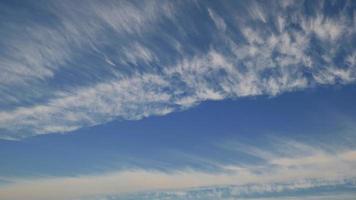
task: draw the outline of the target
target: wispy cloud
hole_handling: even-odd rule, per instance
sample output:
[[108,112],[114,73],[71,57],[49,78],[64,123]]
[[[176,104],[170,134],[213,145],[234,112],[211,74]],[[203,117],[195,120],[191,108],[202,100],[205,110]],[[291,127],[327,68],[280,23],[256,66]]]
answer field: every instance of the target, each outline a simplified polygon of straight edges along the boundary
[[[0,60],[1,64],[0,92],[1,96],[0,127],[2,138],[19,138],[39,134],[72,131],[85,126],[91,126],[117,119],[139,119],[153,115],[162,115],[196,105],[203,101],[258,95],[277,95],[281,93],[311,87],[320,84],[346,84],[354,82],[356,77],[354,57],[354,19],[351,15],[352,7],[350,2],[345,3],[342,10],[332,15],[325,11],[326,3],[317,4],[306,11],[302,2],[281,3],[277,1],[270,4],[255,2],[243,4],[248,9],[243,10],[239,7],[216,8],[203,2],[190,3],[156,2],[144,2],[138,5],[132,2],[115,2],[109,1],[104,4],[93,2],[83,5],[80,10],[71,2],[50,2],[44,6],[36,5],[42,12],[44,16],[52,16],[47,20],[38,20],[28,13],[21,17],[29,17],[25,32],[5,24],[2,32],[12,36],[1,42]],[[186,15],[185,10],[193,10],[199,17]],[[57,26],[47,25],[50,21]],[[346,55],[340,56],[343,51]]]
[[133,193],[155,191],[150,193],[160,194],[159,190],[169,190],[161,194],[169,195],[170,190],[173,195],[180,193],[186,199],[194,193],[205,191],[201,196],[220,197],[216,192],[221,193],[223,191],[227,192],[226,197],[242,198],[247,197],[251,198],[258,194],[291,192],[302,190],[311,190],[332,187],[345,187],[355,184],[356,173],[354,169],[356,165],[356,151],[352,149],[346,149],[330,152],[320,148],[316,148],[303,143],[285,140],[277,143],[275,148],[280,149],[283,144],[286,150],[284,154],[261,148],[236,145],[241,149],[250,154],[266,160],[266,165],[253,164],[235,165],[220,165],[223,171],[215,172],[200,171],[195,169],[184,169],[167,172],[155,170],[151,171],[140,169],[125,170],[103,174],[77,176],[73,177],[48,177],[28,179],[14,178],[8,178],[12,183],[0,187],[0,196],[6,199],[74,199],[95,197],[99,198],[112,195],[125,195]]
[[[319,182],[305,181],[303,182],[284,184],[260,184],[240,186],[221,186],[197,188],[182,190],[174,190],[151,192],[136,193],[136,194],[120,196],[110,195],[105,197],[87,198],[83,198],[88,200],[101,198],[107,200],[114,200],[153,199],[151,198],[160,199],[193,200],[228,200],[232,199],[251,200],[275,200],[279,199],[298,200],[306,199],[309,200],[327,200],[336,199],[351,200],[356,193],[346,185],[353,185],[352,181],[350,182]],[[332,188],[344,189],[343,194],[337,193]],[[296,194],[298,193],[305,193],[303,194]],[[261,197],[263,196],[269,196],[267,197]]]

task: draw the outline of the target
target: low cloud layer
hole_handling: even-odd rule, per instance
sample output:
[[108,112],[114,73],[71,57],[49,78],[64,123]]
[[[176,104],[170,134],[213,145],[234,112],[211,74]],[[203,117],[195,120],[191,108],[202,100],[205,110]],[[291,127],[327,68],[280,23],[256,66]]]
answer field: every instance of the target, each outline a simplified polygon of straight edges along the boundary
[[[184,199],[189,199],[195,195],[196,199],[210,199],[238,198],[256,197],[260,194],[278,195],[287,192],[291,193],[305,190],[316,191],[324,189],[330,192],[330,188],[339,188],[343,189],[355,186],[356,170],[356,150],[351,148],[335,149],[332,153],[324,148],[318,148],[299,142],[288,140],[274,141],[276,146],[270,149],[260,148],[254,146],[232,145],[227,143],[222,146],[230,148],[236,147],[238,151],[244,151],[261,159],[266,160],[266,164],[224,165],[216,162],[223,170],[212,172],[189,169],[176,170],[167,172],[157,170],[131,169],[102,174],[86,175],[67,177],[8,178],[9,183],[0,187],[0,197],[10,200],[25,199],[56,199],[60,200],[77,199],[126,199],[149,198],[180,197]],[[274,148],[286,150],[282,152],[274,152]]]

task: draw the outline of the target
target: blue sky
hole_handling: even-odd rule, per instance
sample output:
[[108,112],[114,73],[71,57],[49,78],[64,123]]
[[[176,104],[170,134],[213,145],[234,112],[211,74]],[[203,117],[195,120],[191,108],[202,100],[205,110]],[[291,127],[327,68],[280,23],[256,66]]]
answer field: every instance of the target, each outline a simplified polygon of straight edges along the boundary
[[0,5],[0,198],[12,200],[33,199],[59,200],[174,199],[264,199],[268,200],[283,199],[352,199],[356,192],[356,85],[356,36],[356,1],[106,1],[2,1]]

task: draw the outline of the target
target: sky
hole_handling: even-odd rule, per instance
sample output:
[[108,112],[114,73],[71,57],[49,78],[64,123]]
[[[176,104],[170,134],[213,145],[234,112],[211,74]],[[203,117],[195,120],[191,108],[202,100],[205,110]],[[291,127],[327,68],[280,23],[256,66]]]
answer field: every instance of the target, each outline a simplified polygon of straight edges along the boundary
[[0,0],[0,199],[9,200],[230,200],[353,200],[356,192],[356,1],[333,0],[325,1],[267,1],[233,0],[220,1],[200,0],[181,1],[149,0],[132,1]]

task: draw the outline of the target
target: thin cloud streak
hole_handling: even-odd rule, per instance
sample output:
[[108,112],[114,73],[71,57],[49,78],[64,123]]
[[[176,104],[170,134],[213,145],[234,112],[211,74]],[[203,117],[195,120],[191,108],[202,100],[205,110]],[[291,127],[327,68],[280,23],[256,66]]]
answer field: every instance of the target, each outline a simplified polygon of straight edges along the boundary
[[[356,177],[356,173],[354,169],[356,166],[356,151],[353,149],[344,150],[332,153],[300,143],[287,141],[284,143],[287,147],[291,145],[295,147],[290,149],[288,155],[283,156],[270,150],[248,148],[243,147],[246,151],[253,155],[258,156],[267,161],[266,165],[219,165],[224,171],[214,172],[199,171],[191,169],[183,169],[178,171],[166,172],[156,171],[158,170],[149,171],[141,169],[133,169],[94,175],[85,175],[73,177],[49,177],[28,179],[14,178],[6,178],[12,182],[0,188],[0,196],[6,199],[12,200],[29,198],[36,199],[71,199],[88,198],[92,196],[123,195],[131,193],[159,190],[168,190],[189,189],[199,187],[210,187],[231,185],[235,187],[235,195],[247,193],[250,194],[268,192],[280,192],[286,190],[293,190],[313,188],[324,186],[336,186],[353,182]],[[308,155],[303,155],[304,147],[308,148]],[[268,152],[264,154],[258,152]]]

